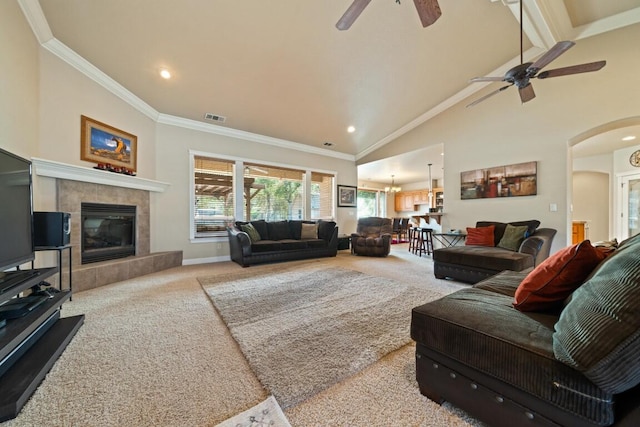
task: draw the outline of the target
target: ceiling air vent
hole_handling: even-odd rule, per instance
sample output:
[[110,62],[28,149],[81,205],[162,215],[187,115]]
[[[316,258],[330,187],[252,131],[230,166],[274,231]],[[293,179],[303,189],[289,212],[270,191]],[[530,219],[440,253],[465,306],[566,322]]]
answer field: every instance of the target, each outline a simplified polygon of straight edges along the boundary
[[223,123],[226,121],[226,117],[209,113],[205,113],[204,118],[207,120],[214,121],[219,123]]

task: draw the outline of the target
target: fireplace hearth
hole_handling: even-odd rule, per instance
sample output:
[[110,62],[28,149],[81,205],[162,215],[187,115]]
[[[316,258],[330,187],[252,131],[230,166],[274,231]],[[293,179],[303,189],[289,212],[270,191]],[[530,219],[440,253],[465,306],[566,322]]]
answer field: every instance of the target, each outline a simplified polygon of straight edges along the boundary
[[95,203],[81,203],[81,263],[84,264],[128,257],[136,254],[136,206]]

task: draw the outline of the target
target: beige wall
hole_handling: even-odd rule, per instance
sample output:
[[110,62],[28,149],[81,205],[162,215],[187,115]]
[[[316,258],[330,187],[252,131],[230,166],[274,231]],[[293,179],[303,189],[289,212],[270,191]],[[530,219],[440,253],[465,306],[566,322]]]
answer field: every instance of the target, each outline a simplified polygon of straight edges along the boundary
[[[463,228],[481,220],[522,220],[532,218],[540,219],[542,226],[558,229],[553,251],[570,243],[571,162],[568,153],[568,140],[587,130],[618,119],[638,115],[638,89],[629,82],[637,81],[637,71],[640,67],[637,43],[640,38],[640,23],[581,41],[553,64],[558,67],[604,59],[608,65],[599,72],[551,79],[533,81],[537,98],[521,106],[516,90],[512,88],[472,108],[464,108],[470,98],[357,162],[362,163],[387,157],[438,143],[444,143],[446,211],[443,228]],[[460,172],[464,171],[527,161],[538,161],[538,196],[503,199],[460,200]],[[498,87],[491,85],[471,98],[477,98]],[[550,204],[557,204],[557,211],[550,212]]]
[[38,107],[39,97],[38,74],[38,54],[39,46],[16,1],[0,1],[0,147],[23,157],[30,157],[36,150],[38,142]]
[[[160,227],[154,237],[154,250],[182,249],[185,260],[213,260],[228,256],[228,246],[225,239],[219,242],[189,243],[189,187],[191,178],[189,170],[189,150],[218,155],[246,159],[257,160],[273,164],[294,166],[311,169],[336,172],[339,184],[352,185],[356,184],[356,173],[355,162],[344,160],[237,139],[226,136],[167,125],[159,124],[157,131],[157,180],[173,184],[166,192],[156,195],[154,206],[154,214]],[[341,233],[350,233],[356,229],[355,208],[336,208],[337,222]]]
[[587,221],[588,227],[586,238],[594,242],[602,240],[608,240],[612,237],[609,232],[610,196],[610,179],[609,174],[598,172],[573,172],[573,220],[582,221]]
[[[283,148],[162,124],[137,109],[38,44],[16,1],[0,2],[0,56],[3,67],[3,77],[0,81],[3,95],[0,100],[0,147],[28,158],[37,157],[68,164],[93,167],[93,163],[80,160],[80,116],[85,115],[138,136],[137,176],[170,183],[166,193],[151,193],[151,251],[183,250],[185,260],[228,259],[227,242],[199,244],[189,242],[189,160],[188,153],[190,149],[206,152],[337,172],[339,184],[355,185],[357,176],[355,162]],[[56,210],[55,179],[36,176],[34,178],[34,205],[36,210]],[[337,221],[342,233],[355,230],[355,208],[338,208]]]

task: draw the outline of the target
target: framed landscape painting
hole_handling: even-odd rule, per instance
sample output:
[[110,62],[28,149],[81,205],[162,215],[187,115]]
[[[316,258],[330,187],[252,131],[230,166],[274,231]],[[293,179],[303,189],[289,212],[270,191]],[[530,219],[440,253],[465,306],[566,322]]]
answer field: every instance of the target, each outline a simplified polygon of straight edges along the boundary
[[135,172],[137,168],[137,138],[136,136],[106,124],[82,115],[81,118],[81,160],[85,160],[103,165],[108,164],[114,167],[122,168],[129,172]]
[[338,185],[338,207],[357,207],[357,187],[351,186]]

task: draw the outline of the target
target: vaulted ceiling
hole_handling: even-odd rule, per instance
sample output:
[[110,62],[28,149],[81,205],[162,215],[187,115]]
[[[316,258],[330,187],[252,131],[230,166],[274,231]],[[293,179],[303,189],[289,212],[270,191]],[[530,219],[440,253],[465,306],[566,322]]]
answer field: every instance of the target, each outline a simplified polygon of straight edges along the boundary
[[[486,86],[467,82],[473,76],[500,75],[519,62],[520,43],[517,0],[439,0],[442,16],[435,24],[423,29],[412,1],[378,0],[371,2],[348,31],[338,31],[334,25],[353,0],[180,0],[19,0],[43,46],[63,56],[79,55],[157,113],[261,135],[353,156],[356,160]],[[640,21],[640,0],[524,0],[525,61],[540,55],[560,40],[576,40]],[[206,113],[226,117],[224,124],[205,119]],[[173,78],[165,80],[158,74],[163,67],[171,72]],[[347,126],[355,126],[355,132],[347,133]]]

